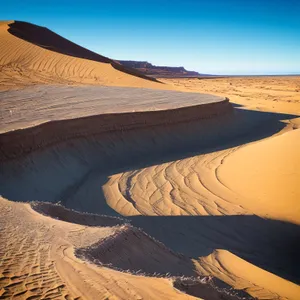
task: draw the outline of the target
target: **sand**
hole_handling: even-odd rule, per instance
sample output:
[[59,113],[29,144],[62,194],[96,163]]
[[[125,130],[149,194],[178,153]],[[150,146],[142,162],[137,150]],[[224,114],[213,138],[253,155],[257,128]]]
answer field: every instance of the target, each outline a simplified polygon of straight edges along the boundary
[[[6,31],[10,28],[7,22],[0,25],[1,52],[1,91],[0,218],[0,298],[6,299],[251,299],[250,295],[259,299],[298,299],[300,276],[299,240],[300,236],[299,182],[300,152],[299,136],[300,114],[299,77],[267,77],[207,79],[164,79],[164,84],[147,80],[116,69],[112,60],[83,50],[60,40],[51,46],[46,38],[41,46],[24,24],[16,24],[22,34]],[[113,88],[94,85],[119,86]]]
[[123,71],[126,69],[115,63],[110,59],[94,53],[77,45],[72,43],[49,30],[45,28],[22,22],[0,22],[0,59],[1,71],[0,75],[1,89],[3,90],[30,85],[41,83],[70,85],[77,84],[92,84],[114,86],[146,87],[150,88],[163,89],[165,85],[150,80],[146,80],[129,74]]
[[[0,91],[1,105],[1,114],[0,118],[1,126],[0,132],[6,132],[16,128],[22,129],[34,126],[51,121],[63,120],[89,116],[117,114],[125,113],[158,111],[179,109],[185,107],[195,107],[196,111],[198,106],[215,102],[226,101],[225,97],[221,97],[207,94],[193,93],[186,93],[174,91],[157,90],[142,88],[107,87],[101,86],[72,86],[50,85],[37,85],[34,87],[28,87],[20,90],[10,91]],[[189,113],[186,119],[192,118]]]
[[215,79],[161,79],[164,83],[171,85],[175,88],[185,91],[207,93],[228,97],[234,103],[242,105],[250,109],[262,111],[298,114],[300,113],[300,76],[262,76],[250,77],[236,77]]
[[[224,160],[217,173],[220,180],[225,186],[241,195],[240,199],[245,199],[244,205],[250,208],[257,214],[263,214],[267,217],[291,222],[300,225],[300,191],[298,185],[300,181],[300,130],[293,130],[277,137],[271,138],[264,141],[240,148]],[[233,165],[237,167],[232,168]]]

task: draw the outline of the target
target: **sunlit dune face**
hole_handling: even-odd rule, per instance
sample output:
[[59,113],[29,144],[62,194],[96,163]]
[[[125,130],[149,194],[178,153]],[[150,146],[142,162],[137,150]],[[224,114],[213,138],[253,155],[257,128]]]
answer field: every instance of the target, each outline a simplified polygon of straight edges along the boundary
[[299,77],[273,77],[198,79],[163,79],[161,83],[125,70],[110,59],[92,52],[68,41],[45,28],[22,22],[0,22],[0,90],[1,115],[0,144],[0,298],[7,299],[166,299],[191,300],[196,298],[213,300],[260,299],[281,299],[298,300],[300,293],[299,255],[300,223],[300,127],[300,83]]

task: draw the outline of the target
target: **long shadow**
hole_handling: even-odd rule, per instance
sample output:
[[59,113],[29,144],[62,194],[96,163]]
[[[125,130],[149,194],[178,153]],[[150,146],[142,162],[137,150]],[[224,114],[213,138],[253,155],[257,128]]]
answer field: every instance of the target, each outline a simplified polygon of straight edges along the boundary
[[[225,149],[265,138],[283,129],[285,124],[280,121],[297,117],[296,115],[269,113],[246,110],[235,107],[234,113],[220,118],[186,124],[173,125],[166,128],[156,128],[118,133],[112,138],[112,134],[102,135],[82,144],[81,140],[64,143],[61,146],[30,154],[21,161],[5,163],[0,170],[0,194],[7,199],[17,201],[32,201],[57,202],[62,200],[67,207],[89,212],[112,215],[119,215],[107,205],[101,186],[107,182],[109,175],[163,163],[213,151]],[[300,283],[300,227],[292,224],[264,219],[254,216],[235,216],[185,217],[181,216],[171,217],[167,216],[157,217],[140,216],[131,218],[133,225],[141,228],[173,250],[194,258],[208,255],[215,249],[225,249],[262,268],[296,283]],[[51,186],[57,187],[57,191],[52,191]],[[67,197],[61,200],[61,196]]]
[[43,27],[29,23],[20,21],[15,21],[7,26],[9,26],[8,32],[13,35],[26,41],[48,50],[71,56],[90,60],[103,63],[109,63],[116,69],[134,76],[139,77],[144,79],[161,83],[161,82],[154,78],[149,77],[144,75],[138,71],[129,67],[125,67],[116,61],[106,57],[98,54],[76,44],[66,39],[50,30],[45,27]]
[[[115,140],[109,150],[109,164],[103,164],[101,159],[101,172],[109,176],[118,173],[139,169],[183,159],[198,155],[202,155],[235,147],[258,141],[276,134],[285,128],[286,124],[281,120],[290,120],[299,117],[299,115],[265,112],[244,109],[242,105],[232,103],[234,113],[209,119],[184,123],[170,125],[166,128],[152,127],[150,133],[148,128],[124,132],[120,135],[116,134],[116,140],[119,138],[121,142],[119,145]],[[99,136],[106,143],[110,138],[111,134],[107,135]],[[96,171],[98,167],[94,165]],[[120,148],[123,150],[119,153]]]
[[196,259],[202,256],[207,256],[216,249],[225,249],[255,265],[293,282],[300,284],[300,226],[276,220],[264,219],[254,215],[239,215],[237,216],[165,216],[160,217],[140,216],[131,217],[131,222],[134,226],[142,228],[146,232],[172,249],[183,254]]
[[[62,201],[65,206],[83,211],[113,214],[112,209],[103,212],[104,206],[98,203],[105,203],[105,198],[101,189],[111,175],[122,172],[130,171],[212,152],[222,150],[260,140],[277,133],[287,125],[280,120],[287,120],[298,117],[296,115],[261,112],[242,109],[235,104],[234,112],[225,116],[196,122],[192,122],[134,130],[102,134],[98,136],[84,139],[80,138],[69,141],[31,153],[19,160],[6,162],[1,164],[0,177],[0,195],[8,199],[18,201],[29,201],[36,200],[46,202],[55,202]],[[85,197],[88,204],[75,207],[71,207],[72,198],[81,188],[88,184],[91,192]],[[92,204],[97,197],[97,210]],[[56,187],[56,192],[51,189],[51,185]]]

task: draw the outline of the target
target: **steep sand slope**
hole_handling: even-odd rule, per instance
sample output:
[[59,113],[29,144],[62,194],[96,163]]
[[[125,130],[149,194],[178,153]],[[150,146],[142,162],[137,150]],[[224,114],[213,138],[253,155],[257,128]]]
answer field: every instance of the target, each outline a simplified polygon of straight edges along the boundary
[[[227,189],[216,177],[216,170],[224,158],[230,156],[239,146],[293,128],[280,121],[295,118],[295,115],[262,113],[238,108],[221,110],[224,114],[201,118],[205,112],[200,106],[185,114],[183,109],[142,113],[143,127],[137,120],[138,113],[128,115],[122,120],[122,114],[117,114],[110,122],[100,123],[93,118],[61,121],[61,125],[51,131],[46,129],[60,122],[52,122],[18,131],[13,131],[0,135],[11,137],[5,144],[5,149],[21,149],[15,159],[3,160],[1,167],[1,195],[8,199],[18,201],[34,200],[56,202],[60,201],[65,206],[83,211],[96,212],[101,214],[130,216],[131,223],[164,244],[171,252],[166,252],[150,238],[138,231],[121,232],[103,244],[96,240],[88,245],[88,250],[82,249],[81,257],[96,261],[102,258],[104,263],[114,262],[112,267],[135,271],[139,269],[147,273],[165,273],[189,275],[193,273],[216,275],[234,286],[248,290],[254,296],[272,299],[276,293],[283,299],[296,299],[299,287],[286,279],[298,282],[299,274],[295,267],[298,263],[298,248],[294,242],[299,236],[299,230],[297,226],[276,221],[265,220],[252,215],[257,212],[246,206],[238,194]],[[198,266],[197,262],[218,249],[226,249],[232,253],[236,266],[242,261],[241,266],[251,270],[255,264],[263,276],[268,276],[275,287],[281,279],[286,288],[279,291],[263,281],[250,280],[237,273],[227,277],[212,270],[208,272],[202,265]],[[164,298],[155,290],[149,299]],[[169,292],[164,296],[172,300],[174,290]],[[54,144],[50,142],[54,132],[58,139]],[[137,290],[138,281],[132,281],[133,291]],[[60,260],[55,260],[58,269],[64,264]],[[269,213],[267,209],[258,213],[264,217]],[[88,265],[102,274],[103,269]],[[145,277],[145,294],[147,285],[152,283]],[[130,124],[130,130],[122,130],[126,124]],[[172,263],[181,261],[179,252],[185,257],[181,263]],[[63,280],[67,280],[68,274],[62,273]],[[26,137],[32,135],[36,131],[35,139]],[[142,257],[137,249],[144,249]],[[78,136],[83,127],[84,134]],[[226,255],[224,260],[231,262]],[[124,298],[131,298],[126,293]],[[187,265],[186,258],[191,259]],[[118,245],[126,245],[123,249]],[[198,117],[193,120],[193,114]],[[112,128],[112,123],[118,127]],[[173,269],[175,264],[179,269]],[[154,116],[162,113],[161,117]]]
[[300,177],[300,128],[286,133],[282,135],[265,140],[261,142],[242,147],[224,159],[223,163],[217,171],[217,177],[223,184],[231,190],[241,195],[240,199],[244,199],[243,205],[252,209],[256,214],[260,214],[265,211],[266,216],[295,223],[300,225],[300,191],[299,187]]
[[[128,237],[127,245],[134,247],[136,238],[145,251],[144,255],[148,258],[140,262],[140,266],[150,266],[158,253],[151,251],[151,238],[143,236],[134,236],[136,231],[130,234],[130,228],[126,225],[112,224],[113,219],[92,216],[69,211],[64,212],[69,215],[73,214],[73,221],[79,224],[70,223],[44,216],[34,211],[28,204],[14,203],[0,198],[1,217],[0,221],[1,227],[1,238],[0,251],[1,255],[0,268],[1,272],[0,283],[0,299],[99,299],[196,299],[173,288],[172,284],[173,278],[160,278],[140,276],[124,273],[105,267],[101,263],[101,259],[105,260],[106,255],[104,249],[109,252],[114,250],[115,236],[124,235]],[[198,286],[197,295],[209,295],[209,299],[216,300],[234,300],[239,298],[230,295],[233,291],[218,290],[209,284],[203,283]],[[74,255],[74,249],[88,249],[96,243],[101,244],[102,251],[97,252],[97,265],[91,262],[83,261]],[[47,214],[49,210],[54,218],[56,213],[64,208],[48,205],[34,204],[32,207]],[[170,251],[161,245],[154,243],[169,260],[172,255],[166,255]],[[81,220],[84,224],[90,221],[94,222],[93,227],[80,224]],[[187,259],[176,257],[186,264]],[[166,263],[162,260],[161,267]],[[178,271],[181,266],[177,266]]]
[[125,86],[146,87],[160,89],[167,89],[166,85],[154,81],[142,75],[138,72],[124,67],[110,59],[94,53],[75,44],[57,35],[48,29],[24,22],[13,21],[9,22],[0,22],[0,89],[6,89],[39,83],[54,84],[77,84],[81,83],[90,84]]
[[166,279],[145,278],[122,273],[101,267],[96,267],[86,262],[84,263],[73,255],[74,247],[85,247],[113,234],[118,229],[114,227],[89,227],[55,220],[36,213],[27,205],[9,202],[1,198],[0,202],[1,212],[6,213],[1,216],[1,243],[0,247],[1,257],[1,264],[0,291],[2,299],[114,299],[155,299],[155,297],[170,299],[193,299],[173,289],[170,280]]
[[[173,110],[164,114],[161,120],[165,123],[174,121],[179,122],[216,115],[218,112],[222,113],[222,108],[227,109],[231,106],[226,98],[207,94],[191,93],[185,93],[173,91],[155,90],[150,89],[95,86],[71,86],[49,85],[38,85],[34,87],[28,87],[20,90],[10,91],[0,91],[1,109],[0,121],[1,125],[0,132],[31,127],[45,122],[100,115],[107,115],[108,128],[113,123],[121,123],[124,118],[124,113],[132,113],[128,117],[132,119],[131,123],[136,124],[144,123],[150,125],[159,124],[156,115],[161,115],[159,111]],[[172,117],[172,114],[177,116],[175,109],[183,108],[187,111],[178,114],[182,115],[181,119]],[[154,118],[152,122],[149,119],[149,112],[156,112],[150,118]],[[111,114],[115,116],[115,122],[109,120]],[[209,104],[209,106],[203,106],[203,104]],[[132,114],[135,112],[139,112],[139,114]],[[124,122],[123,127],[126,127]],[[77,122],[72,121],[73,124]]]
[[209,274],[219,278],[238,289],[243,289],[261,299],[297,299],[299,292],[299,286],[283,279],[275,275],[255,266],[225,250],[216,250],[214,253],[206,257],[201,258],[199,262],[196,264],[203,274]]

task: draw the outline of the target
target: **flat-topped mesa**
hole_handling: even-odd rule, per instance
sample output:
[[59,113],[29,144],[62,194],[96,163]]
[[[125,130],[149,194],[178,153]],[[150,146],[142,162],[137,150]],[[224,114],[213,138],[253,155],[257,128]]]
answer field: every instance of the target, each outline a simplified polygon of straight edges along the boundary
[[[214,118],[232,111],[232,107],[228,99],[210,95],[141,89],[92,87],[60,87],[39,87],[43,95],[40,97],[38,93],[32,93],[32,88],[19,91],[11,91],[0,94],[2,99],[3,107],[6,112],[2,116],[1,121],[5,132],[0,135],[1,151],[0,160],[4,160],[22,156],[35,150],[64,141],[72,139],[116,132],[122,132],[163,126],[184,124],[206,119]],[[13,101],[18,101],[18,97],[27,92],[32,95],[27,101],[29,106],[34,104],[34,108],[29,107],[23,112],[15,113],[10,110]],[[68,104],[60,99],[66,99],[74,97]],[[59,103],[55,103],[55,97],[60,94]],[[10,98],[6,102],[5,97]],[[49,100],[49,106],[45,105]],[[131,112],[134,106],[135,111]]]
[[150,63],[146,61],[133,61],[119,60],[120,63],[124,66],[132,68],[137,70],[143,74],[154,78],[182,78],[186,77],[188,78],[193,77],[210,76],[212,75],[206,74],[201,74],[195,71],[190,71],[181,66],[179,67],[161,66],[157,66]]

